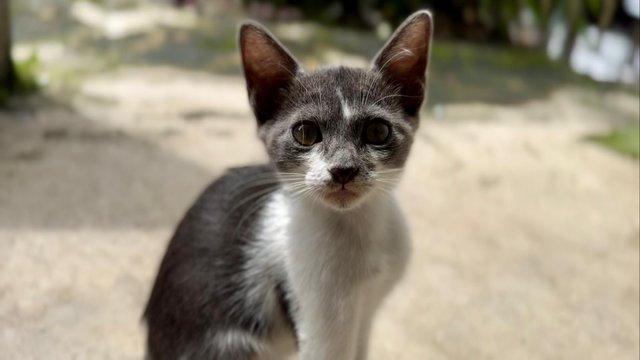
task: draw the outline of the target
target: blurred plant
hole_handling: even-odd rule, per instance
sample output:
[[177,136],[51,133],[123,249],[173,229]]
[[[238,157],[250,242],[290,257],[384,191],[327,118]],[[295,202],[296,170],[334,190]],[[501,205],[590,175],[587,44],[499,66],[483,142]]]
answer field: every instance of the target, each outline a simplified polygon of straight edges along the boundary
[[0,104],[4,103],[12,95],[23,95],[34,91],[38,89],[37,74],[40,64],[37,54],[35,52],[28,58],[23,61],[15,62],[12,57],[11,50],[12,41],[11,36],[10,5],[8,0],[0,0]]
[[24,94],[32,92],[39,88],[37,75],[41,68],[41,64],[37,53],[34,51],[26,60],[15,62],[15,71],[17,80],[16,83],[16,94]]
[[612,131],[609,134],[593,136],[589,139],[618,152],[632,157],[637,159],[640,158],[640,128],[636,125]]
[[574,45],[577,34],[587,26],[591,22],[596,22],[600,30],[604,30],[611,26],[619,1],[617,0],[557,0],[551,1],[553,8],[557,8],[563,16],[564,23],[567,25],[568,33],[563,52],[563,58],[568,58]]
[[34,51],[30,56],[30,57],[22,61],[13,62],[13,79],[11,87],[0,87],[0,104],[5,103],[11,95],[25,95],[38,90],[39,86],[37,76],[38,72],[41,68],[41,64],[37,55]]
[[4,98],[8,97],[15,89],[16,75],[11,55],[11,30],[10,11],[9,0],[0,0],[0,102]]
[[373,24],[367,17],[372,0],[265,0],[243,0],[243,4],[247,6],[254,3],[268,3],[279,9],[287,7],[300,9],[306,18],[327,23],[335,23],[350,27],[363,28],[370,28]]
[[412,12],[422,8],[431,9],[436,18],[436,34],[444,37],[483,38],[505,41],[509,40],[509,29],[512,24],[519,21],[520,12],[525,8],[533,14],[541,33],[546,37],[549,22],[552,14],[558,13],[568,29],[569,35],[566,47],[570,49],[577,33],[589,22],[594,20],[602,29],[610,27],[620,0],[451,0],[447,1],[423,0],[259,0],[243,0],[245,5],[252,3],[271,3],[275,8],[292,7],[300,9],[307,18],[349,26],[375,26],[372,20],[381,17],[393,25],[397,25]]

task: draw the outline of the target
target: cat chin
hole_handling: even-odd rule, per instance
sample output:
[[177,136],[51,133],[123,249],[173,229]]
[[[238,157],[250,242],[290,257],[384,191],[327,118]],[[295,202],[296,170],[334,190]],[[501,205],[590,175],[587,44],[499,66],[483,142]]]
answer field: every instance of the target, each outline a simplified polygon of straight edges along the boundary
[[365,202],[369,195],[369,191],[359,190],[360,191],[341,189],[343,190],[336,190],[324,193],[320,198],[323,205],[332,210],[342,212],[353,210],[358,208]]

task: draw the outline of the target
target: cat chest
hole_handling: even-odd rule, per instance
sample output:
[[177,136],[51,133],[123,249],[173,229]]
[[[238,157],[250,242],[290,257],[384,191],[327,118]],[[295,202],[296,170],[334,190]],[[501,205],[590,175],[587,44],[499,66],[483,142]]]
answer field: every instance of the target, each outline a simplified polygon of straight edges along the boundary
[[309,280],[324,281],[338,284],[343,282],[349,287],[360,283],[367,288],[387,287],[386,283],[394,281],[403,266],[405,255],[402,249],[404,240],[395,238],[383,229],[376,229],[378,232],[369,232],[358,229],[343,229],[345,228],[318,230],[312,232],[293,226],[287,232],[288,263],[291,269],[299,273],[304,273]]
[[273,198],[266,211],[261,234],[269,251],[284,261],[284,267],[286,272],[301,282],[322,282],[349,287],[360,284],[368,289],[387,288],[389,283],[394,283],[403,271],[408,255],[408,241],[401,218],[384,216],[359,216],[360,222],[329,216],[304,208],[293,207],[279,194]]

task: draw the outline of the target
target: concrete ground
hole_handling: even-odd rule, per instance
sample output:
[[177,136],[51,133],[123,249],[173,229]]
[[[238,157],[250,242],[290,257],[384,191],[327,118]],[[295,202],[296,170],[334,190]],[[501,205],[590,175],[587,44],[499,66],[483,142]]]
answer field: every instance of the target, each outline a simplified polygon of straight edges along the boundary
[[[414,252],[408,274],[384,306],[375,326],[371,359],[638,359],[639,350],[639,170],[638,163],[582,139],[586,135],[606,128],[600,114],[583,106],[573,90],[558,91],[546,99],[512,107],[475,104],[448,106],[443,119],[424,118],[398,194],[413,230]],[[144,333],[139,318],[160,259],[176,221],[204,186],[229,166],[261,162],[265,159],[246,104],[242,79],[157,67],[123,69],[86,80],[73,104],[66,106],[35,99],[0,114],[0,359],[141,359]],[[610,93],[605,98],[621,111],[636,112],[637,99],[626,93]]]

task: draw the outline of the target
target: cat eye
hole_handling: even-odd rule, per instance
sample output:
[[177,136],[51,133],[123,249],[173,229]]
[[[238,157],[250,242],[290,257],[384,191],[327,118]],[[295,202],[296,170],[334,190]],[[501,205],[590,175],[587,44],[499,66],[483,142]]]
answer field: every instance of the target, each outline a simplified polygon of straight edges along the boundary
[[374,145],[381,145],[387,142],[389,138],[391,131],[390,127],[387,122],[381,119],[376,119],[367,124],[363,133],[363,142]]
[[293,136],[298,143],[304,146],[311,146],[321,141],[322,139],[321,133],[317,125],[310,121],[304,121],[297,124],[293,127],[292,132]]

